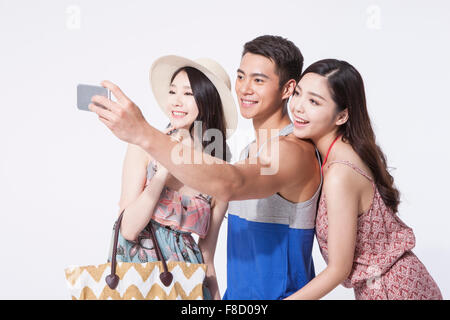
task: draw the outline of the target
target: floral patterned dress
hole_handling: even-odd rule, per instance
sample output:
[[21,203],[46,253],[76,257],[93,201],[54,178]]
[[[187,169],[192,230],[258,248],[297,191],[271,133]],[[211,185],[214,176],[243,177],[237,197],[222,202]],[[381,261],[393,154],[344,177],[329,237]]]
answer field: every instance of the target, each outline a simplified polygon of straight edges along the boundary
[[[392,210],[385,205],[372,178],[360,168],[347,161],[332,161],[328,166],[337,163],[346,164],[371,181],[374,189],[374,197],[370,209],[358,216],[356,245],[352,270],[348,278],[341,284],[345,287],[354,289],[356,300],[441,300],[442,296],[439,288],[423,264],[412,251],[415,245],[415,237],[412,229],[405,224]],[[321,194],[316,221],[316,234],[319,246],[324,259],[328,264],[328,227],[327,208],[325,194]]]
[[[201,252],[191,233],[195,233],[201,238],[205,237],[209,227],[211,204],[211,197],[199,194],[192,197],[183,195],[165,186],[161,193],[159,201],[155,208],[152,218],[148,224],[152,223],[159,246],[166,261],[181,261],[189,263],[204,263]],[[124,238],[119,231],[118,245],[116,259],[121,262],[130,262],[141,263],[158,261],[156,253],[149,228],[149,224],[141,232],[135,241],[129,241]],[[151,162],[147,168],[147,185],[153,176],[155,171],[155,163]],[[204,299],[212,299],[209,290],[204,283]],[[113,242],[112,239],[108,257],[108,263],[111,259]],[[116,226],[116,224],[113,229],[113,235]]]

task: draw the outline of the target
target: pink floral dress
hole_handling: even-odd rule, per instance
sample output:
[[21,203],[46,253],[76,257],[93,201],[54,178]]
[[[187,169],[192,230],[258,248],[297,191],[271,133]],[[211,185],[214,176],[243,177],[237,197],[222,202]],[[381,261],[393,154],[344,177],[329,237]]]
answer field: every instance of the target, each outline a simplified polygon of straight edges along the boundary
[[[385,205],[372,178],[362,170],[348,161],[333,161],[327,166],[337,163],[348,165],[371,181],[374,189],[374,196],[372,204],[368,211],[358,216],[356,245],[352,270],[348,278],[341,284],[345,287],[354,289],[356,300],[428,300],[443,299],[439,288],[425,267],[412,251],[415,245],[415,237],[412,229],[405,224],[392,210]],[[326,198],[323,192],[320,199],[316,222],[316,234],[320,249],[324,259],[328,264],[328,248],[327,244],[328,232],[328,224]]]

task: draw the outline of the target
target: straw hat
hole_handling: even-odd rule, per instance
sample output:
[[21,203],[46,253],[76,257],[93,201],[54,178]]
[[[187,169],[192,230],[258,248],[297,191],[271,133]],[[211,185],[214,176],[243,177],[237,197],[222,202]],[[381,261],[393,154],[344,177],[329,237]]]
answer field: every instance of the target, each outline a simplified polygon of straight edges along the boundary
[[191,60],[179,56],[169,55],[157,59],[152,65],[150,71],[150,82],[153,93],[161,109],[165,112],[165,107],[167,104],[171,79],[175,71],[183,67],[192,67],[202,72],[213,84],[219,93],[222,103],[225,119],[225,123],[227,131],[227,139],[233,134],[237,126],[238,117],[235,103],[231,93],[231,85],[229,76],[220,64],[213,60],[206,58]]

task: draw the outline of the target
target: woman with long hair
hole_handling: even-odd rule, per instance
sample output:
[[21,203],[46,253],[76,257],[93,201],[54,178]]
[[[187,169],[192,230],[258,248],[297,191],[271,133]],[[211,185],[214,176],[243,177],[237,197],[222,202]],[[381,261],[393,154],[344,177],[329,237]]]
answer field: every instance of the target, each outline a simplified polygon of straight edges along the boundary
[[[228,204],[201,193],[183,184],[166,169],[138,146],[129,143],[123,166],[121,198],[119,203],[120,213],[124,210],[119,237],[116,261],[144,263],[158,260],[149,228],[152,223],[163,256],[166,261],[183,261],[189,263],[205,263],[208,267],[203,291],[205,299],[221,299],[214,268],[214,254],[221,222],[226,211]],[[169,118],[170,123],[165,132],[179,141],[196,146],[204,150],[208,142],[201,133],[208,134],[208,130],[215,130],[223,138],[215,142],[215,147],[210,154],[228,161],[230,157],[225,139],[236,128],[237,114],[230,88],[230,81],[226,72],[219,64],[209,59],[204,59],[193,61],[178,56],[165,56],[154,62],[150,74],[150,79],[153,92],[159,105]],[[191,233],[196,234],[200,239],[197,244]],[[111,259],[112,247],[108,258]]]
[[322,255],[327,263],[327,267],[304,287],[289,297],[289,299],[319,299],[342,283],[345,287],[354,289],[356,299],[442,299],[441,291],[425,267],[412,251],[415,245],[414,231],[398,217],[399,193],[394,184],[394,179],[388,170],[385,156],[377,144],[367,109],[363,80],[358,71],[347,62],[333,59],[326,59],[314,63],[303,72],[290,103],[290,107],[294,124],[294,134],[299,138],[312,140],[320,151],[323,161],[322,167],[324,182],[316,220],[316,234]]

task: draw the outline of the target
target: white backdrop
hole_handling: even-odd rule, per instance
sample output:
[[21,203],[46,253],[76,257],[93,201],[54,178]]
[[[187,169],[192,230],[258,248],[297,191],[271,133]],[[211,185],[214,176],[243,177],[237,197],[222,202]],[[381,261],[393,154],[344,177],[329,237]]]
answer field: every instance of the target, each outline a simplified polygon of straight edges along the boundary
[[[321,58],[337,58],[349,61],[361,72],[365,81],[369,108],[379,143],[386,154],[402,196],[399,216],[414,229],[417,241],[414,251],[423,262],[439,285],[445,298],[450,296],[449,206],[448,195],[450,152],[448,147],[450,108],[446,94],[450,80],[449,46],[448,38],[450,5],[448,1],[394,1],[390,0],[320,1],[279,0],[275,1],[123,1],[49,1],[24,1],[0,0],[0,197],[1,201],[0,244],[0,299],[68,299],[63,269],[71,264],[95,264],[105,262],[113,223],[117,216],[122,166],[126,145],[114,137],[93,113],[76,110],[76,84],[81,83],[97,84],[105,78],[117,83],[142,109],[147,121],[161,129],[167,121],[155,102],[149,87],[148,72],[151,63],[162,54],[179,54],[190,58],[209,57],[220,62],[229,73],[233,83],[244,43],[262,34],[282,35],[297,43],[305,58],[305,67]],[[216,255],[216,266],[221,294],[226,288],[226,223],[223,223]],[[340,286],[324,299],[354,299],[353,291]],[[230,141],[235,159],[246,141],[239,138],[239,131]],[[316,241],[313,252],[317,274],[325,268]],[[251,122],[240,117],[238,126],[242,132],[251,128]]]

